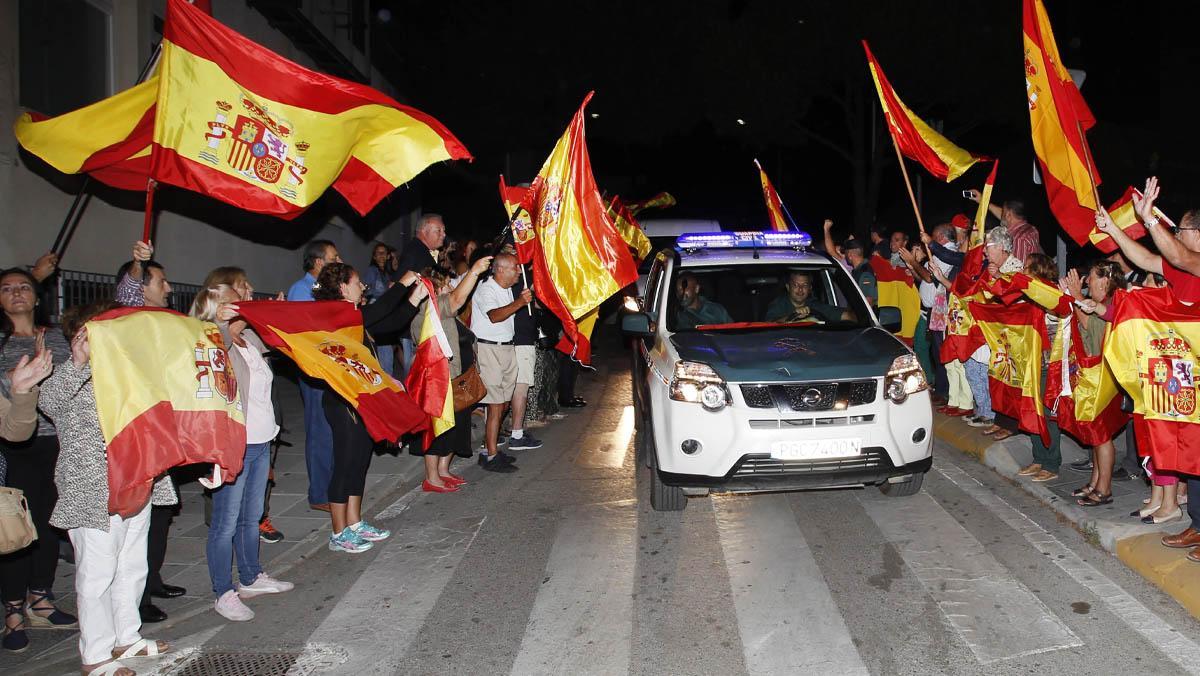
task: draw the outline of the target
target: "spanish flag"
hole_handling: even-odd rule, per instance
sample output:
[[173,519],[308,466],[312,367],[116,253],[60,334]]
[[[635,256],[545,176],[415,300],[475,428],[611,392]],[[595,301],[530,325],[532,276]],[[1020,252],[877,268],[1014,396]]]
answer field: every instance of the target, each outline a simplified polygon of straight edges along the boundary
[[1061,324],[1053,342],[1047,371],[1045,401],[1047,407],[1056,413],[1059,427],[1086,445],[1093,446],[1112,440],[1129,421],[1129,415],[1121,410],[1122,396],[1114,375],[1101,354],[1089,356],[1084,349],[1079,328],[1073,317],[1068,316]]
[[622,203],[621,199],[618,195],[608,202],[608,214],[623,239],[629,247],[635,250],[637,260],[641,261],[649,254],[653,246],[643,231],[641,226],[626,205]]
[[785,219],[784,209],[780,198],[769,178],[757,159],[753,160],[759,172],[771,230],[776,231],[787,231],[791,229],[788,224],[788,220]]
[[607,214],[592,173],[585,138],[584,110],[592,95],[590,91],[530,187],[526,202],[531,213],[532,229],[527,243],[532,243],[533,288],[540,301],[562,321],[565,340],[571,344],[574,357],[585,365],[590,362],[590,327],[594,319],[585,323],[584,318],[608,298],[637,279],[637,269],[628,247]]
[[131,518],[148,503],[154,481],[172,467],[195,463],[212,463],[219,466],[224,482],[232,482],[242,469],[246,439],[243,408],[238,396],[238,386],[219,330],[214,324],[191,318],[170,310],[153,308],[118,308],[99,315],[86,324],[91,353],[90,363],[98,417],[108,454],[109,512]]
[[401,104],[370,87],[314,72],[287,60],[236,33],[182,0],[168,0],[154,129],[151,169],[153,179],[206,194],[246,210],[292,219],[332,186],[361,214],[366,214],[396,187],[408,181],[432,163],[452,159],[472,159],[465,147],[442,125],[427,114]]
[[971,315],[970,308],[971,301],[982,302],[989,298],[982,286],[985,269],[983,260],[985,225],[999,162],[994,160],[992,168],[985,182],[978,206],[973,228],[969,236],[963,263],[948,295],[947,327],[940,355],[942,362],[966,361],[974,351],[984,344],[984,340]]
[[437,293],[429,279],[422,279],[418,281],[427,287],[429,295],[423,306],[419,339],[412,364],[405,382],[407,391],[422,410],[430,416],[431,424],[425,429],[424,444],[427,449],[433,439],[452,428],[455,423],[454,401],[451,387],[449,360],[453,355],[452,348],[442,327],[440,314],[436,305]]
[[[1126,189],[1121,198],[1111,205],[1108,209],[1108,213],[1116,225],[1131,238],[1136,239],[1144,237],[1147,233],[1136,212],[1133,202],[1133,197],[1142,198],[1142,193],[1131,186]],[[1107,254],[1117,250],[1117,246],[1110,236],[1094,229],[1089,236],[1089,241],[1101,251]],[[1165,226],[1174,227],[1174,223],[1157,207],[1153,207],[1154,214],[1162,221]]]
[[943,363],[958,361],[966,362],[977,348],[984,344],[984,339],[970,312],[971,300],[982,300],[982,297],[969,296],[965,298],[951,292],[947,298],[947,314],[945,334],[939,356]]
[[955,145],[914,114],[898,97],[869,47],[867,41],[863,39],[862,44],[888,126],[893,139],[903,155],[919,163],[938,179],[946,182],[953,181],[973,165],[982,159]]
[[972,302],[970,311],[991,351],[989,366],[989,389],[993,409],[1016,419],[1021,430],[1040,435],[1046,445],[1050,443],[1048,428],[1045,421],[1040,381],[1043,348],[1046,342],[1044,311],[1031,303],[1020,303],[1009,306],[1001,304]]
[[510,223],[510,227],[519,261],[524,265],[533,262],[536,244],[529,208],[525,202],[529,197],[529,187],[511,186],[507,185],[502,174],[499,180],[499,193]]
[[1025,298],[1031,301],[1052,314],[1061,317],[1071,314],[1072,310],[1073,298],[1057,287],[1030,275],[1020,272],[998,279],[988,279],[988,290],[1004,303],[1009,304]]
[[869,263],[876,277],[879,307],[897,307],[901,313],[901,330],[895,335],[908,345],[912,345],[917,325],[920,319],[921,307],[920,297],[910,272],[904,267],[893,267],[890,263],[875,252],[869,259]]
[[1027,100],[1031,123],[1032,139],[1052,212],[1068,235],[1080,245],[1087,243],[1095,225],[1094,217],[1097,207],[1095,192],[1100,180],[1084,135],[1095,123],[1095,119],[1063,63],[1057,48],[1047,13],[1042,0],[1024,0],[1023,18],[1024,60]]
[[1118,290],[1113,300],[1112,328],[1104,347],[1104,357],[1118,382],[1133,399],[1135,419],[1140,448],[1147,449],[1157,469],[1200,476],[1200,411],[1197,406],[1197,364],[1200,360],[1200,317],[1195,308],[1181,304],[1169,287],[1130,291]]
[[631,215],[635,216],[644,210],[654,208],[667,208],[677,204],[676,199],[668,192],[663,191],[647,199],[629,202],[627,206]]
[[429,423],[429,417],[396,380],[384,371],[373,354],[364,344],[364,331],[361,312],[351,304],[343,301],[290,302],[286,301],[249,301],[237,303],[240,315],[252,326],[267,346],[278,349],[294,361],[305,374],[324,381],[354,408],[362,418],[369,435],[377,441],[396,441],[402,435],[424,429]]

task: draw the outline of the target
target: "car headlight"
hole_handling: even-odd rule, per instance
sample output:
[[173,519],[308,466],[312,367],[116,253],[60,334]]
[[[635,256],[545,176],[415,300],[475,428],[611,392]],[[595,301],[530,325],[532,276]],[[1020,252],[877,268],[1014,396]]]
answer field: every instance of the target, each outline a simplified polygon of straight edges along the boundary
[[885,396],[895,403],[900,404],[904,402],[909,395],[928,389],[928,382],[917,358],[914,354],[905,354],[896,358],[891,365],[885,378],[884,389]]
[[711,411],[719,410],[729,404],[729,395],[723,378],[708,365],[700,362],[678,361],[675,366],[668,394],[672,400],[696,403],[701,403],[704,408]]

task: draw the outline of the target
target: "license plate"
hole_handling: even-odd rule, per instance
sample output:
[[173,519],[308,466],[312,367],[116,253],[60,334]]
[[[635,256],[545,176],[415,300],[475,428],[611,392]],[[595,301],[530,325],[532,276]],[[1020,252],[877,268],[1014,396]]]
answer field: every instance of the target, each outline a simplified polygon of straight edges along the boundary
[[861,439],[827,439],[825,440],[812,440],[776,442],[772,444],[772,455],[777,458],[785,460],[804,460],[849,457],[861,455]]

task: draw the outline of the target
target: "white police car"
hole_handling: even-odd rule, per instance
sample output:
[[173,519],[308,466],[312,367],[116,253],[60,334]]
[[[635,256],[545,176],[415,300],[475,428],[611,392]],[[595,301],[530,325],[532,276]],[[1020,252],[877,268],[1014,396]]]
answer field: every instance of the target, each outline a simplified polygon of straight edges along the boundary
[[638,458],[651,469],[651,507],[660,511],[684,509],[688,497],[716,492],[757,492],[876,485],[889,496],[916,494],[932,462],[932,413],[927,383],[914,354],[890,333],[901,322],[897,308],[881,308],[878,318],[840,263],[810,249],[811,237],[803,232],[725,232],[681,235],[674,248],[656,253],[640,310],[622,316],[622,328],[633,340],[633,390],[636,413]]

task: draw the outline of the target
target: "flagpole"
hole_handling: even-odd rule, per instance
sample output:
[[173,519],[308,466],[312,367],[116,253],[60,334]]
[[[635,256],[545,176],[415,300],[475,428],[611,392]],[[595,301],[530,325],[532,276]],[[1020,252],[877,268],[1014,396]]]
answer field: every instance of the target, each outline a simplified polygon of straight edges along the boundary
[[1080,121],[1076,120],[1077,129],[1080,136],[1081,144],[1084,154],[1085,164],[1088,174],[1096,206],[1097,211],[1101,208],[1101,204],[1096,183],[1095,178],[1092,172],[1092,160],[1082,125]]
[[[509,222],[502,229],[499,235],[493,242],[493,249],[498,251],[502,245],[505,234],[512,230],[512,226],[515,222],[519,213],[525,208],[519,203],[509,217]],[[524,265],[520,263],[518,258],[518,266],[521,271],[523,285],[525,289],[530,289],[528,282]],[[533,316],[532,302],[526,306],[531,317]],[[514,248],[516,245],[514,234]]]
[[892,138],[894,147],[910,200],[912,204],[918,225],[919,231],[922,235],[926,234],[921,214],[915,197],[910,178],[905,165],[903,156],[893,135],[889,134]]
[[[777,190],[774,190],[776,196],[779,201],[782,210],[788,219],[794,231],[799,231],[798,226],[788,210]],[[760,174],[765,174],[758,159],[754,157],[753,161],[756,167],[760,172]]]

